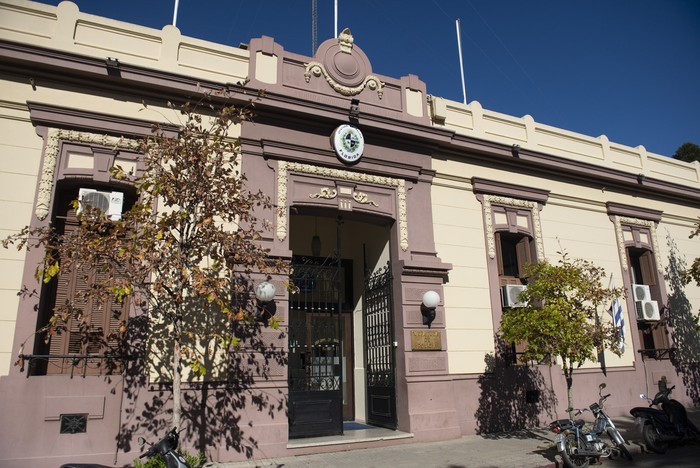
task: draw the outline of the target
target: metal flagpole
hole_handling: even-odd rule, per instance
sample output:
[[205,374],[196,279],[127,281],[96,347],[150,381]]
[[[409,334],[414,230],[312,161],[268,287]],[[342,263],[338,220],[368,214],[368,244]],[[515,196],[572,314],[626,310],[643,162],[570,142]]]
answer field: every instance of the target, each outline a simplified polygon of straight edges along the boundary
[[466,95],[465,80],[463,64],[462,51],[461,45],[460,26],[460,21],[459,17],[456,21],[456,26],[458,47],[459,59],[461,75],[461,80],[463,95],[463,102],[466,106],[467,102]]
[[338,0],[335,0],[334,5],[334,37],[337,38],[338,36]]
[[175,0],[173,18],[172,25],[175,26],[176,26],[177,17],[179,4],[179,0]]

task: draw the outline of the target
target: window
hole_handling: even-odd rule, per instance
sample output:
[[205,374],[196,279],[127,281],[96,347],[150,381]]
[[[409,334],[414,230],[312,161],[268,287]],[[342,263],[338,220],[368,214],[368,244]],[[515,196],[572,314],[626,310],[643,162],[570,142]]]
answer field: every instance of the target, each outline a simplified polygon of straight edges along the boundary
[[531,240],[530,236],[523,234],[513,234],[506,232],[496,232],[497,257],[499,273],[499,285],[512,284],[524,284],[525,275],[524,268],[525,265],[532,262]]
[[[473,178],[472,182],[474,191],[483,208],[487,243],[489,279],[491,290],[493,321],[494,329],[499,329],[502,315],[509,306],[517,305],[515,298],[519,286],[526,285],[524,266],[544,258],[539,213],[548,198],[549,191],[515,185],[499,181]],[[525,343],[506,345],[513,357],[512,363],[523,363],[516,358],[525,348]],[[502,349],[501,345],[497,343],[497,349]]]
[[[668,332],[659,312],[662,307],[660,282],[653,251],[647,246],[626,245],[626,252],[629,268],[630,281],[631,285],[644,285],[648,287],[650,297],[646,298],[632,292],[631,299],[634,303],[637,326],[640,341],[642,356],[648,357],[669,359],[669,347]],[[640,227],[624,226],[623,231],[627,238],[638,239],[636,245],[640,244],[639,239],[649,239],[651,234],[648,230]]]
[[627,300],[631,330],[637,329],[638,339],[638,350],[644,359],[669,359],[671,345],[666,324],[663,319],[666,300],[666,295],[663,272],[660,268],[659,251],[655,225],[661,220],[662,212],[651,209],[607,202],[607,211],[614,224],[623,272],[624,284],[629,294]]
[[[99,302],[95,299],[87,300],[80,295],[97,281],[102,282],[119,277],[120,271],[113,269],[100,269],[92,270],[86,267],[78,267],[66,272],[61,272],[57,278],[44,287],[40,309],[38,328],[44,327],[52,317],[55,306],[71,302],[80,312],[82,320],[72,317],[47,341],[37,340],[35,353],[39,355],[47,355],[51,356],[41,364],[37,362],[34,372],[41,374],[100,374],[121,372],[120,362],[107,359],[101,356],[119,354],[119,338],[125,331],[128,317],[129,301],[120,302],[113,300]],[[58,233],[67,234],[79,227],[78,215],[71,202],[79,198],[79,188],[63,182],[57,192],[53,222]],[[79,356],[95,356],[88,359]],[[132,194],[130,202],[134,203]]]

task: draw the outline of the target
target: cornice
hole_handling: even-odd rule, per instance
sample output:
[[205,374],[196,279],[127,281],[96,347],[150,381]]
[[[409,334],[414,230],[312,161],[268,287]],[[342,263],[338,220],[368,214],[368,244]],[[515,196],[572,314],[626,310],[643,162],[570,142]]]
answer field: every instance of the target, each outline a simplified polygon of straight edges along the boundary
[[[521,148],[516,154],[509,145],[457,134],[453,131],[401,119],[397,112],[387,110],[385,114],[364,114],[360,108],[359,125],[364,129],[370,129],[388,137],[401,139],[402,144],[421,146],[421,152],[428,150],[434,155],[442,155],[463,159],[473,159],[520,171],[528,171],[555,177],[564,176],[587,183],[602,183],[611,190],[611,184],[628,193],[647,197],[651,196],[672,202],[700,207],[700,189],[681,185],[650,177],[640,178],[635,174]],[[237,90],[228,101],[245,102],[259,92],[239,84],[209,81],[122,63],[115,69],[109,69],[104,60],[4,40],[0,40],[0,62],[10,74],[14,71],[6,65],[13,65],[16,72],[30,75],[39,74],[47,80],[77,84],[94,89],[104,89],[140,97],[154,95],[169,99],[185,99],[193,95],[211,91]],[[257,112],[286,114],[291,117],[341,123],[349,121],[348,109],[338,104],[317,102],[298,96],[269,93],[256,104]],[[346,103],[338,98],[337,103]]]

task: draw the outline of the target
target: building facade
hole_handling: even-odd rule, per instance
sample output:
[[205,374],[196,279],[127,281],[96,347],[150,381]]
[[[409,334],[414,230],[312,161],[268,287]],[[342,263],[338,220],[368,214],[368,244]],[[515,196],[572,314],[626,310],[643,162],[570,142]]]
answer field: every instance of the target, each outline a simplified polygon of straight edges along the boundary
[[[293,264],[296,294],[287,293],[279,276],[275,304],[282,331],[264,330],[264,341],[285,351],[285,364],[268,366],[264,375],[243,388],[224,381],[192,381],[185,390],[187,422],[184,445],[219,461],[278,456],[347,449],[348,422],[389,429],[390,434],[351,445],[361,447],[428,441],[542,425],[564,413],[566,386],[560,367],[517,362],[517,347],[500,345],[497,335],[502,313],[516,304],[523,264],[548,259],[556,262],[560,249],[604,267],[611,281],[630,291],[621,308],[625,324],[623,355],[605,354],[605,372],[593,362],[574,373],[574,400],[582,405],[590,403],[600,382],[611,388],[610,415],[626,414],[639,393],[654,393],[660,385],[677,385],[674,395],[687,405],[700,403],[697,375],[700,346],[693,319],[700,305],[700,288],[683,284],[678,273],[700,254],[700,243],[688,238],[700,214],[700,166],[610,142],[605,136],[591,137],[483,109],[477,101],[465,105],[427,94],[426,84],[414,75],[397,78],[379,76],[349,30],[321,45],[313,58],[292,53],[267,36],[236,48],[185,37],[169,25],[159,31],[85,14],[69,1],[54,7],[21,0],[0,0],[0,141],[3,238],[25,226],[54,225],[66,231],[76,219],[68,204],[77,197],[118,195],[125,210],[136,198],[134,189],[110,178],[110,167],[139,168],[138,140],[149,134],[152,124],[178,121],[166,102],[179,102],[205,92],[230,92],[238,104],[257,98],[255,118],[234,129],[241,141],[243,169],[251,189],[265,191],[277,207],[265,214],[272,227],[262,241],[272,254]],[[74,278],[50,293],[33,279],[41,255],[2,249],[0,290],[5,304],[0,320],[0,465],[9,466],[54,466],[69,461],[124,465],[138,456],[137,436],[165,430],[170,388],[152,379],[142,358],[129,357],[112,369],[75,356],[92,351],[74,348],[69,332],[46,343],[37,331],[50,319],[51,304],[79,286]],[[98,317],[104,329],[145,319],[116,304]]]

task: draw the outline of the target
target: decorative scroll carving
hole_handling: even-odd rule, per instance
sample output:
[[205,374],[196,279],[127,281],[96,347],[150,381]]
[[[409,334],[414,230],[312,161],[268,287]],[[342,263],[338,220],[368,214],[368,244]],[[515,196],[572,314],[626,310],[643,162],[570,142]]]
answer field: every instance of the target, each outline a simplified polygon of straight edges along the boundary
[[622,224],[634,225],[648,228],[650,232],[652,245],[654,253],[658,273],[662,274],[664,273],[661,261],[660,251],[657,237],[656,222],[649,220],[641,220],[643,219],[614,216],[613,217],[617,242],[623,269],[625,272],[629,269],[625,247]]
[[338,193],[336,189],[330,188],[323,188],[318,192],[320,193],[313,194],[309,194],[309,198],[315,198],[332,199],[336,198],[337,194]]
[[369,200],[369,198],[367,194],[362,192],[353,192],[353,199],[357,202],[361,204],[369,204],[367,205],[378,207],[379,205],[375,202],[371,200]]
[[396,188],[398,211],[399,238],[400,246],[404,252],[408,250],[408,238],[406,192],[404,179],[399,179],[337,169],[284,161],[280,161],[278,165],[277,236],[280,241],[285,240],[287,235],[287,214],[288,200],[287,195],[289,179],[289,171],[317,175],[324,177],[378,185]]
[[373,91],[376,90],[379,98],[382,99],[383,95],[383,83],[375,75],[367,75],[361,83],[355,87],[351,87],[340,84],[332,77],[328,73],[323,65],[318,62],[311,62],[307,64],[304,74],[306,82],[309,83],[312,75],[316,77],[323,76],[330,86],[337,92],[345,96],[354,96],[363,91],[365,87],[366,87]]
[[119,149],[126,149],[133,150],[138,149],[140,142],[136,140],[102,134],[75,131],[50,128],[48,131],[46,150],[41,173],[37,203],[35,207],[35,215],[39,220],[43,220],[48,216],[51,199],[53,191],[53,183],[59,154],[60,142],[63,141],[75,142],[112,147],[116,150]]
[[492,212],[492,204],[505,205],[521,208],[526,208],[530,210],[532,214],[533,226],[533,235],[535,240],[537,260],[542,262],[545,258],[541,230],[541,224],[539,214],[539,206],[537,202],[500,196],[490,195],[484,195],[483,200],[483,207],[486,223],[486,230],[488,254],[491,259],[494,259],[496,255],[495,240]]

